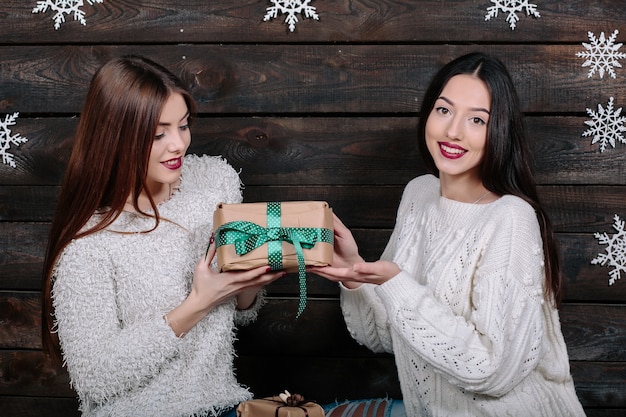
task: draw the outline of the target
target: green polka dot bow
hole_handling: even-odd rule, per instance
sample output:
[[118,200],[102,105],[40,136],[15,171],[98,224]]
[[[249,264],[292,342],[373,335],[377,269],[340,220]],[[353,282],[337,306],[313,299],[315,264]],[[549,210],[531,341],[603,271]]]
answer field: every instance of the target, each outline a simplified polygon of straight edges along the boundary
[[282,242],[292,243],[295,249],[298,262],[298,267],[300,294],[298,313],[296,317],[300,316],[306,305],[306,267],[303,249],[312,249],[316,242],[333,243],[333,231],[325,228],[281,227],[281,202],[268,202],[267,207],[267,227],[263,227],[255,223],[247,221],[234,221],[223,224],[215,232],[216,248],[225,245],[234,245],[237,255],[244,255],[267,243],[268,247],[268,263],[272,270],[283,270]]

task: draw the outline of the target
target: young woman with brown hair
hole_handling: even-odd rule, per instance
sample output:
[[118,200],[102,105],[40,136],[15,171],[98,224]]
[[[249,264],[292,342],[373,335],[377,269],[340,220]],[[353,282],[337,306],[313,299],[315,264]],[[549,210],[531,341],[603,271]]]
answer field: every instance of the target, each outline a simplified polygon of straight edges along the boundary
[[54,356],[61,351],[84,416],[221,416],[252,395],[237,383],[233,371],[234,324],[254,320],[263,299],[260,289],[283,274],[261,267],[247,272],[218,273],[211,265],[216,245],[211,244],[213,212],[219,202],[241,202],[241,181],[232,167],[220,157],[185,155],[192,139],[189,129],[195,102],[177,77],[160,65],[142,57],[130,56],[110,59],[94,75],[83,108],[52,225],[44,266],[43,343]]

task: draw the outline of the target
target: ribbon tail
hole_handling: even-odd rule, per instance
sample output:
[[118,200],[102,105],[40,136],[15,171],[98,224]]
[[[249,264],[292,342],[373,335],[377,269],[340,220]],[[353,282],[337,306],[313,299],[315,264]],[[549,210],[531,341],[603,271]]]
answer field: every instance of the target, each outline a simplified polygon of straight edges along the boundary
[[296,317],[297,319],[301,315],[304,310],[306,306],[307,291],[306,286],[306,268],[304,256],[300,240],[296,238],[292,238],[292,242],[295,247],[298,263],[299,287],[300,291],[298,312],[297,312]]

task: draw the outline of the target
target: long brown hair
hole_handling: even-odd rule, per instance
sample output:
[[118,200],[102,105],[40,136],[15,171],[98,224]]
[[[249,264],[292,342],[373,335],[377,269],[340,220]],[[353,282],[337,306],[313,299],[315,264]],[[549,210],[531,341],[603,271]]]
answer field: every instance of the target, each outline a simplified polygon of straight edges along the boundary
[[536,184],[532,170],[529,144],[517,93],[509,73],[504,64],[498,58],[479,52],[475,52],[458,57],[440,69],[434,77],[426,91],[420,112],[420,119],[418,125],[418,145],[427,169],[433,174],[438,175],[438,171],[426,145],[425,134],[426,121],[443,89],[451,78],[462,73],[477,77],[487,85],[491,96],[491,112],[488,124],[487,143],[481,169],[481,180],[487,189],[499,195],[509,194],[517,196],[529,203],[534,208],[540,226],[543,244],[545,272],[545,287],[546,297],[558,307],[562,297],[562,277],[560,263],[559,249],[549,217],[539,201]]
[[[69,162],[67,166],[51,227],[43,267],[42,341],[44,349],[55,359],[60,360],[59,341],[54,329],[54,314],[51,296],[54,266],[59,256],[72,239],[80,238],[106,228],[118,217],[131,193],[134,207],[139,211],[138,198],[142,191],[146,193],[154,213],[155,224],[152,230],[158,226],[160,219],[156,205],[146,185],[146,179],[149,156],[162,110],[171,93],[182,94],[191,115],[195,112],[194,101],[180,80],[166,68],[144,57],[130,55],[111,59],[98,69],[92,79],[80,117]],[[97,212],[102,215],[94,226],[86,228],[87,221]]]

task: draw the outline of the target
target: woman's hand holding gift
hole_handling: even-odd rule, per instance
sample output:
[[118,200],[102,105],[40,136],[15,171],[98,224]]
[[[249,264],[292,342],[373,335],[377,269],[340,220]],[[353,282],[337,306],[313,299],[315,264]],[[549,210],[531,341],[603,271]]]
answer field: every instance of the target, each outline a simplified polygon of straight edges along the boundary
[[284,271],[272,271],[268,265],[245,271],[218,272],[211,266],[216,250],[214,241],[212,239],[206,254],[196,265],[190,295],[177,307],[165,315],[165,319],[178,337],[182,337],[210,311],[219,305],[229,300],[233,297],[237,297],[237,308],[241,310],[249,308],[253,303],[259,290],[266,285],[285,275]]
[[351,232],[341,221],[335,214],[334,217],[334,253],[332,265],[325,267],[310,267],[308,270],[332,281],[340,282],[348,288],[357,288],[363,283],[382,284],[396,275],[400,272],[400,268],[394,263],[387,261],[365,262],[358,252],[358,246]]

